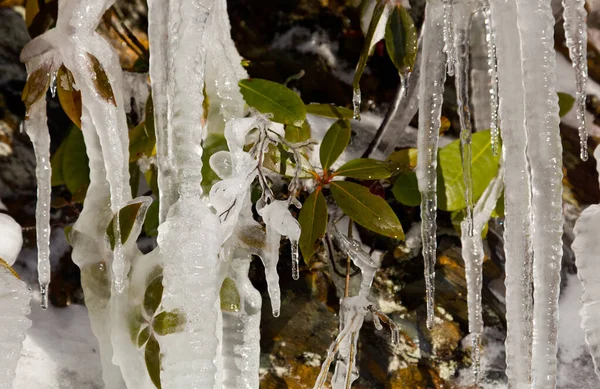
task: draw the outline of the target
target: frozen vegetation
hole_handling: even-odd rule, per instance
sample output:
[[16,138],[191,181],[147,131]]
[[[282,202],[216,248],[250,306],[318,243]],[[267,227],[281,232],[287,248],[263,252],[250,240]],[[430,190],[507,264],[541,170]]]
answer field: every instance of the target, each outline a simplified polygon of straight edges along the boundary
[[[281,315],[281,294],[277,269],[282,236],[290,241],[292,278],[298,279],[302,227],[293,214],[301,205],[296,197],[302,187],[300,162],[314,141],[290,142],[275,113],[249,109],[238,85],[248,77],[232,39],[226,0],[148,0],[150,67],[153,115],[156,131],[156,160],[159,209],[158,246],[145,255],[135,245],[153,198],[146,196],[133,198],[129,184],[129,143],[125,100],[127,94],[147,94],[143,79],[126,83],[114,49],[95,31],[103,14],[115,0],[60,0],[56,26],[30,42],[20,55],[30,74],[24,99],[28,111],[25,128],[34,146],[37,164],[38,197],[36,223],[41,308],[46,308],[50,268],[50,142],[46,114],[45,89],[65,88],[82,93],[81,127],[89,161],[90,183],[82,212],[69,234],[73,249],[73,261],[79,266],[92,331],[98,340],[104,385],[108,388],[189,388],[258,389],[261,297],[248,278],[252,255],[261,257],[274,317]],[[506,275],[506,370],[509,388],[554,388],[557,384],[558,311],[563,227],[562,192],[562,147],[560,141],[554,42],[554,21],[550,0],[427,0],[416,70],[409,66],[402,75],[400,116],[405,126],[414,115],[418,100],[419,120],[416,175],[421,196],[421,231],[429,330],[435,326],[435,268],[437,256],[438,151],[446,75],[454,76],[460,122],[460,148],[465,216],[462,225],[462,251],[465,262],[474,381],[481,377],[481,340],[485,335],[481,303],[484,228],[504,190]],[[351,233],[343,234],[333,220],[324,223],[328,238],[360,269],[361,281],[356,295],[350,295],[347,285],[340,304],[339,333],[330,347],[313,388],[349,388],[357,378],[358,337],[365,320],[372,320],[376,329],[389,328],[393,346],[399,342],[398,326],[371,300],[371,286],[381,258],[368,252]],[[6,357],[0,368],[0,388],[11,387],[28,321],[30,291],[10,270],[21,246],[19,225],[0,213],[0,302],[3,311],[0,349]],[[576,226],[575,254],[583,287],[582,328],[597,367],[600,356],[600,269],[596,266],[600,212],[597,204],[584,211]],[[585,95],[587,76],[585,12],[583,0],[563,0],[566,39],[576,77],[575,105],[581,142],[581,159],[587,159]],[[497,174],[476,202],[472,172],[473,111],[488,112],[493,153],[502,150]],[[398,16],[391,1],[370,1],[362,22],[366,37],[365,60]],[[489,88],[472,100],[469,80],[472,25],[476,19],[482,21],[485,57],[483,65]],[[296,164],[284,198],[265,177],[265,163],[271,149],[285,146]],[[203,143],[211,133],[222,133],[229,149],[212,154],[209,164],[220,180],[203,193]],[[327,175],[339,155],[329,159],[321,143],[320,156],[324,172],[314,196],[317,208],[322,185],[331,185],[334,198],[351,184]],[[360,118],[361,91],[354,83],[353,118]],[[258,184],[257,216],[252,213],[252,183]],[[348,121],[338,116],[339,134],[350,133]],[[301,128],[303,120],[290,119],[286,125]],[[365,63],[356,67],[359,80]]]

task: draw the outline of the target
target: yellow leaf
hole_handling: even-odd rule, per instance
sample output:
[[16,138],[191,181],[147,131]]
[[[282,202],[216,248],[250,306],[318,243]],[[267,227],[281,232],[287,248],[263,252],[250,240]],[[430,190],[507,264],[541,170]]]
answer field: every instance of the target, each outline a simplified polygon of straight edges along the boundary
[[74,89],[74,79],[72,73],[63,65],[58,69],[57,80],[57,92],[60,103],[64,111],[72,122],[79,128],[81,128],[81,124],[82,104],[80,91]]

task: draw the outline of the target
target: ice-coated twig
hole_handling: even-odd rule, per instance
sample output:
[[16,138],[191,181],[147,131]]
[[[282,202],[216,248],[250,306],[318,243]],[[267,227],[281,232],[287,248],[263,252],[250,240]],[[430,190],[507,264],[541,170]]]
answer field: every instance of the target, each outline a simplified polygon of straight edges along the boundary
[[586,87],[588,75],[587,54],[587,12],[585,8],[586,3],[585,0],[562,0],[563,9],[563,14],[566,43],[575,73],[576,87],[576,92],[575,105],[578,123],[578,128],[580,140],[580,158],[584,161],[588,160],[586,117]]
[[423,253],[425,268],[426,299],[427,307],[427,327],[432,329],[434,316],[435,270],[436,257],[437,177],[437,156],[441,111],[443,99],[444,84],[446,77],[446,57],[443,52],[444,46],[444,19],[448,18],[444,10],[446,3],[429,1],[426,5],[421,72],[419,99],[418,159],[416,171],[419,189],[421,193],[421,206]]

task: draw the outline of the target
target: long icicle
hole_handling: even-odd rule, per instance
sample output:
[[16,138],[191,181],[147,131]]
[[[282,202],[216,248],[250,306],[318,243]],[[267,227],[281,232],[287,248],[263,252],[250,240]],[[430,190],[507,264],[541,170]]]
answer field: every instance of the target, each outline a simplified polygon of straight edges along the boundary
[[427,327],[432,329],[434,320],[435,267],[436,259],[437,239],[436,228],[437,198],[437,157],[441,110],[442,106],[444,85],[446,74],[446,57],[443,52],[444,42],[442,38],[443,16],[443,4],[429,1],[426,6],[425,27],[423,42],[423,55],[421,65],[421,70],[419,108],[418,156],[416,171],[421,198],[422,233],[427,307]]
[[562,212],[562,148],[559,128],[558,99],[555,88],[556,80],[555,68],[556,64],[554,45],[554,20],[550,2],[546,0],[517,0],[517,24],[521,39],[522,63],[522,80],[525,90],[525,110],[528,141],[527,146],[527,157],[530,163],[532,188],[532,220],[534,261],[533,265],[534,293],[532,367],[533,388],[554,388],[556,384],[557,354],[558,306],[562,252],[563,219]]
[[479,200],[474,210],[473,226],[473,234],[469,235],[467,228],[467,222],[463,221],[461,225],[461,238],[462,254],[465,264],[465,273],[467,285],[467,296],[468,310],[469,332],[473,336],[472,365],[476,384],[478,382],[480,373],[480,340],[484,326],[482,314],[481,297],[483,276],[482,267],[484,257],[482,235],[482,231],[496,205],[498,199],[503,189],[504,168],[501,166],[496,176],[491,182]]
[[166,218],[169,207],[175,202],[178,196],[175,181],[174,167],[172,163],[172,158],[169,154],[168,113],[168,96],[166,91],[168,74],[167,50],[168,46],[168,24],[169,16],[167,0],[148,0],[148,12],[150,52],[150,74],[153,100],[156,137],[157,164],[158,172],[157,179],[159,190],[159,222],[162,223]]
[[459,119],[461,128],[460,137],[460,143],[461,159],[463,171],[463,179],[465,187],[465,201],[466,209],[465,226],[469,236],[473,236],[473,181],[471,169],[472,157],[471,137],[472,135],[472,122],[469,98],[469,76],[470,70],[469,57],[470,35],[472,16],[476,9],[476,3],[472,0],[465,0],[453,6],[453,27],[454,46],[453,50],[455,57],[454,67]]
[[36,235],[38,254],[38,278],[40,286],[41,300],[41,307],[46,310],[48,306],[48,288],[50,281],[51,268],[50,263],[50,212],[51,190],[51,176],[52,172],[50,162],[50,136],[47,125],[46,104],[45,93],[31,108],[25,125],[26,131],[32,142],[36,158],[37,195],[36,214]]
[[506,216],[504,237],[505,241],[506,273],[506,315],[507,323],[506,356],[508,383],[509,388],[529,387],[531,382],[532,316],[532,308],[533,304],[531,282],[532,250],[531,243],[531,223],[529,214],[531,206],[531,195],[529,165],[526,155],[527,136],[525,125],[524,87],[522,81],[520,38],[517,28],[517,10],[515,0],[490,2],[492,25],[494,29],[498,57],[498,77],[502,87],[499,90],[499,112],[501,124],[503,128],[503,159],[505,163],[505,208]]
[[575,73],[576,85],[576,97],[575,104],[577,116],[580,141],[580,157],[584,162],[588,159],[586,119],[585,115],[586,111],[586,85],[588,76],[587,55],[587,27],[586,22],[587,16],[587,12],[585,8],[585,0],[562,0],[564,10],[563,14],[566,43]]
[[484,17],[485,33],[485,37],[487,49],[487,60],[488,72],[491,84],[489,88],[490,106],[491,115],[490,120],[491,146],[493,155],[498,155],[499,149],[499,140],[498,111],[499,107],[498,94],[498,78],[496,44],[492,26],[492,19],[490,7],[488,0],[483,0],[481,6]]

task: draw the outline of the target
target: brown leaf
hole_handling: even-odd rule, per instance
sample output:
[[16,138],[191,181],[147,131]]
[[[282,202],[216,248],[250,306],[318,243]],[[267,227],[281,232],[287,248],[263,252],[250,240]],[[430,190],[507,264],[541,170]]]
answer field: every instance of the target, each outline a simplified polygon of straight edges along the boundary
[[28,78],[23,90],[22,96],[22,100],[25,104],[26,108],[26,116],[28,116],[31,106],[41,98],[44,97],[50,85],[51,72],[52,62],[44,62],[41,66],[36,69]]
[[94,74],[93,80],[96,90],[101,97],[105,100],[111,103],[116,106],[116,103],[112,87],[109,80],[107,75],[103,67],[99,61],[93,54],[87,53],[91,70]]

